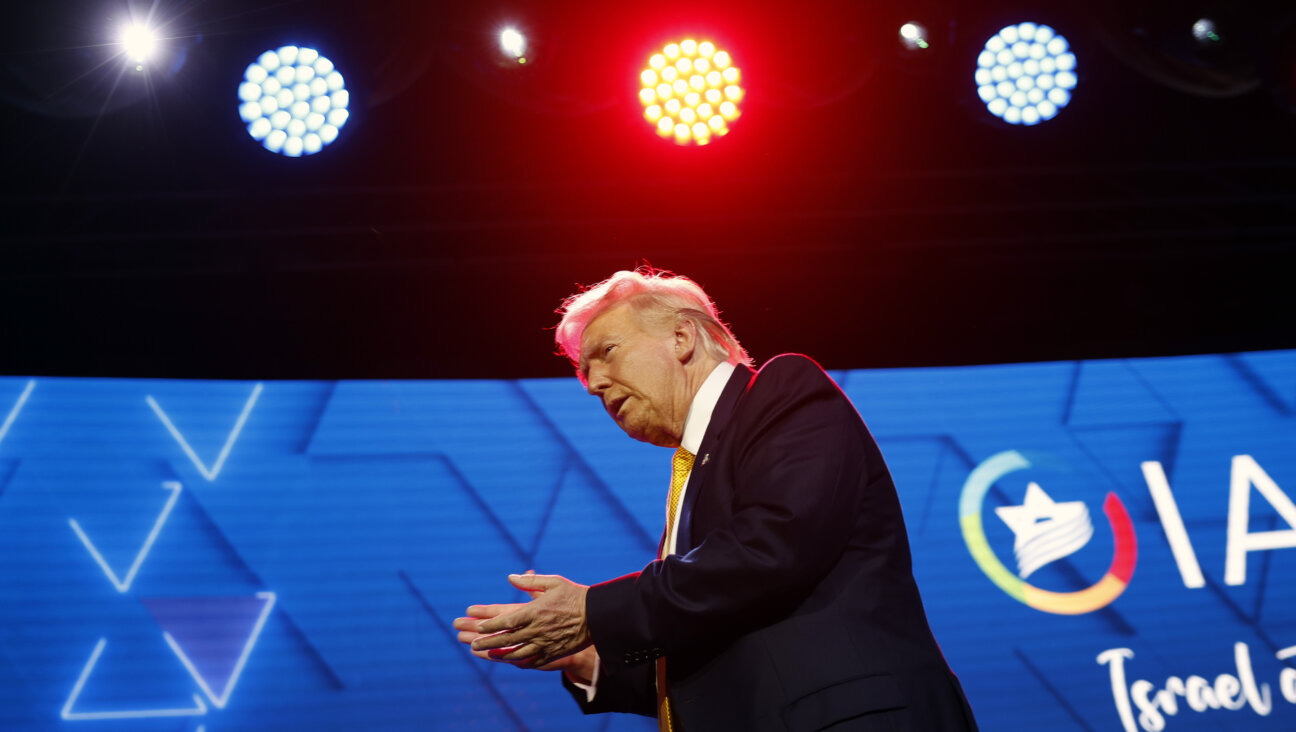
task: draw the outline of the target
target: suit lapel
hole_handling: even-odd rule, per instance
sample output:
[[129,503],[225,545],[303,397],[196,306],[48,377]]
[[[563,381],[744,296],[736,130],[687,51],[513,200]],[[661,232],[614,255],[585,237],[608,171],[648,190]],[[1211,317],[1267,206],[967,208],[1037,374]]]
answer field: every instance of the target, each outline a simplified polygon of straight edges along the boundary
[[749,367],[739,364],[725,386],[713,412],[694,463],[679,512],[679,526],[676,548],[676,554],[685,554],[693,548],[691,537],[693,508],[706,484],[711,467],[711,455],[717,451],[734,410],[755,373]]

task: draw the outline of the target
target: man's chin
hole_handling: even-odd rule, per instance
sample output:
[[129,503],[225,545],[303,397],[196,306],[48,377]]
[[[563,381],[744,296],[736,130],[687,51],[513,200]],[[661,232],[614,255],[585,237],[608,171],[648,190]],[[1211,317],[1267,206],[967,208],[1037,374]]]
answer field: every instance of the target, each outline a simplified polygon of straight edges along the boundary
[[651,444],[655,444],[648,433],[641,432],[628,425],[620,425],[624,432],[630,437],[635,440],[643,442],[647,442]]
[[627,424],[622,424],[621,427],[626,434],[635,440],[662,447],[677,447],[680,445],[679,438],[659,431],[640,431]]

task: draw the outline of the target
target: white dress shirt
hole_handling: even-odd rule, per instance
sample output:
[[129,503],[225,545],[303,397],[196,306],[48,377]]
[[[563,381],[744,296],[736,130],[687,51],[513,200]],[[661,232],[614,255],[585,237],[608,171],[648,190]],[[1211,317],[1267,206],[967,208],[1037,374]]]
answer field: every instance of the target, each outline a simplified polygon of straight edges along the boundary
[[[724,362],[716,366],[701,386],[692,401],[686,419],[684,432],[681,438],[681,446],[696,456],[700,448],[712,415],[725,386],[736,367],[733,363]],[[597,689],[597,684],[601,662],[596,655],[594,674],[590,684],[584,684],[573,681],[575,685],[586,692],[587,702],[593,702]],[[674,554],[677,546],[678,529],[680,523],[677,516],[670,535],[665,540],[664,555]],[[682,508],[688,487],[688,478],[681,490],[678,507]],[[667,521],[669,522],[669,496],[666,507]]]
[[[735,364],[726,362],[718,365],[705,380],[692,401],[686,420],[684,432],[680,445],[694,455],[696,460],[706,459],[698,454],[712,415],[725,386],[735,369]],[[677,516],[670,536],[666,537],[664,555],[676,554],[678,531],[680,523]],[[682,509],[690,480],[688,478],[681,490],[678,506]],[[665,510],[669,514],[669,499]]]

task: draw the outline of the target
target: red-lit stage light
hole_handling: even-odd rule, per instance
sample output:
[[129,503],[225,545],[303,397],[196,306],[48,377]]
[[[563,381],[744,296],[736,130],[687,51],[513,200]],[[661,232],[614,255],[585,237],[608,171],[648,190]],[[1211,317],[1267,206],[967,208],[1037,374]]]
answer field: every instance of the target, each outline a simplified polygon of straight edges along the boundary
[[513,27],[507,27],[502,30],[499,35],[500,50],[504,55],[520,64],[526,64],[526,38],[519,30]]
[[900,27],[899,34],[902,45],[907,49],[912,50],[926,50],[930,48],[929,33],[925,26],[920,23],[911,21],[905,23]]
[[659,52],[650,57],[647,67],[640,74],[642,85],[639,95],[646,120],[655,127],[658,135],[681,145],[695,144],[703,145],[729,132],[729,125],[740,116],[740,105],[745,92],[741,85],[741,74],[726,51],[717,49],[712,42],[689,39],[667,45]]

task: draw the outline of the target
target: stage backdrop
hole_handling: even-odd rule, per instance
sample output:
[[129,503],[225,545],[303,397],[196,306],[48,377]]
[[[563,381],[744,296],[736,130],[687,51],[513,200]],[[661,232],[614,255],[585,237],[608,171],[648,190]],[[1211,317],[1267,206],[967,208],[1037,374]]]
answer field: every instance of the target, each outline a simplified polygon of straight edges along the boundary
[[[590,583],[638,569],[653,555],[662,522],[670,452],[630,441],[573,380],[425,382],[202,382],[22,377],[0,380],[0,729],[75,730],[652,730],[652,721],[622,715],[582,718],[553,675],[486,664],[464,652],[449,625],[470,603],[519,600],[504,575],[531,569]],[[877,435],[899,488],[912,543],[915,570],[934,629],[985,730],[1296,730],[1296,351],[1194,357],[833,373]]]

